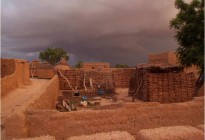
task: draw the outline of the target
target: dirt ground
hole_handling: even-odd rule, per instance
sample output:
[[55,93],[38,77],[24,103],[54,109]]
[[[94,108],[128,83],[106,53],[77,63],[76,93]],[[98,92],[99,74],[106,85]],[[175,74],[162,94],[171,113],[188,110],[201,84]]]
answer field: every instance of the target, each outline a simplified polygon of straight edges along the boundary
[[31,79],[31,85],[16,89],[12,91],[7,95],[3,97],[2,96],[1,103],[1,121],[3,122],[5,118],[9,117],[10,116],[17,110],[25,103],[30,99],[39,94],[40,93],[41,93],[40,91],[49,80],[41,79]]
[[[72,96],[72,93],[69,91],[64,90],[59,93],[61,93],[58,98],[58,102],[61,103],[64,101],[62,100],[68,100],[74,104],[78,111],[79,110],[93,110],[110,109],[114,109],[121,108],[124,104],[125,103],[132,102],[132,100],[131,96],[128,96],[128,88],[117,88],[115,92],[115,93],[101,95],[93,94],[86,94],[82,92],[79,92],[82,94],[79,96]],[[80,103],[82,100],[82,96],[86,96],[87,97],[86,101],[89,103],[95,102],[99,103],[96,105],[91,105],[89,104],[85,107],[83,107]],[[136,102],[143,102],[141,101],[136,99]]]

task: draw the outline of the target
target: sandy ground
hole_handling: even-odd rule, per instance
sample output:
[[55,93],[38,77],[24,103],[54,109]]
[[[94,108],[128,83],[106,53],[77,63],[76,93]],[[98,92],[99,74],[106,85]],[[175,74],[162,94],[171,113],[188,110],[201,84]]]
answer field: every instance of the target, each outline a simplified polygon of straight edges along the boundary
[[40,90],[44,87],[44,85],[50,80],[40,79],[31,79],[31,85],[22,87],[14,90],[9,93],[6,96],[2,97],[1,102],[1,122],[3,122],[5,118],[9,117],[10,116],[32,97],[42,92],[37,92]]

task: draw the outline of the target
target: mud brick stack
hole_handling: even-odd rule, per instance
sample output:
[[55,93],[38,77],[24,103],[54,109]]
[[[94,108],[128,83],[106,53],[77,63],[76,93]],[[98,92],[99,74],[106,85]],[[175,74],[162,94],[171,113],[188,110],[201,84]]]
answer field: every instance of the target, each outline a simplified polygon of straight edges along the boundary
[[[193,97],[195,85],[195,77],[193,73],[184,73],[182,68],[178,66],[158,66],[142,65],[138,65],[135,72],[132,76],[130,80],[129,90],[129,94],[133,97],[134,93],[136,98],[141,100],[146,101],[165,103],[176,102],[181,102],[189,100],[191,100]],[[136,93],[136,92],[140,85],[140,82],[142,82],[139,92]]]

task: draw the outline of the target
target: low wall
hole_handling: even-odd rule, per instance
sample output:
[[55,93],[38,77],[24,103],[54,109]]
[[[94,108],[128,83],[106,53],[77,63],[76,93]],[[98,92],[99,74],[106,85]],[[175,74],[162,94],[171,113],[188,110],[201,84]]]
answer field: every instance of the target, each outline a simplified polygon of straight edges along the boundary
[[135,71],[135,69],[133,68],[117,68],[113,69],[113,78],[115,86],[119,88],[128,88],[129,86],[129,82],[131,77]]
[[[79,69],[62,70],[62,74],[65,75],[70,82],[73,87],[75,87],[78,79],[78,89],[84,89],[83,82],[84,74],[86,74],[86,86],[89,87],[89,78],[91,78],[93,79],[95,83],[100,83],[104,80],[103,79],[108,81],[113,84],[114,84],[115,87],[120,88],[128,88],[129,86],[129,82],[132,74],[134,73],[135,69],[129,68],[107,68],[99,69],[101,68],[95,69],[81,69],[83,68]],[[60,79],[60,89],[63,90],[70,90],[66,80],[59,75]]]
[[184,126],[180,126],[164,127],[152,129],[148,129],[142,130],[137,134],[137,140],[195,140],[193,139],[200,140],[204,140],[204,135],[203,131],[200,130],[196,128],[191,126],[186,125]]
[[92,110],[82,111],[66,112],[62,113],[54,110],[48,111],[40,111],[36,110],[32,112],[27,113],[28,127],[28,133],[30,137],[34,137],[44,135],[50,135],[55,136],[56,139],[59,140],[65,139],[69,137],[83,135],[88,135],[96,133],[115,131],[126,131],[132,135],[136,136],[139,130],[143,129],[154,128],[165,126],[184,125],[196,126],[196,125],[204,123],[204,99],[201,97],[199,97],[192,102],[172,104],[146,103],[132,103],[126,104],[121,108],[113,110]]
[[2,73],[1,78],[1,95],[3,96],[7,94],[9,92],[16,88],[21,87],[25,85],[29,85],[30,84],[29,69],[29,65],[27,61],[26,60],[14,59],[1,59],[1,69]]
[[59,87],[59,79],[57,75],[55,75],[49,82],[47,86],[42,90],[42,94],[31,103],[30,103],[28,108],[31,109],[55,109],[55,105],[56,105],[57,98],[60,92]]
[[[20,108],[13,113],[13,115],[8,118],[5,119],[4,124],[4,134],[4,139],[9,140],[15,137],[16,138],[22,138],[29,137],[28,129],[28,125],[29,125],[27,121],[26,115],[30,113],[31,110],[39,110],[54,109],[57,98],[59,94],[59,80],[57,75],[53,77],[44,88],[43,88],[41,93],[36,93],[39,95],[32,97],[29,101],[24,104],[22,104]],[[40,126],[41,126],[41,124],[37,124]]]
[[[84,76],[86,75],[85,80],[85,84],[87,88],[90,88],[90,83],[89,81],[91,77],[93,81],[93,86],[95,87],[103,82],[104,82],[108,83],[111,87],[115,87],[114,86],[112,71],[111,69],[71,69],[69,70],[62,70],[61,72],[70,82],[73,88],[78,84],[78,90],[84,89],[84,85],[83,84],[84,80]],[[67,81],[59,74],[60,82],[60,89],[63,90],[69,90],[71,89],[68,85]]]
[[39,78],[46,79],[50,79],[54,77],[55,73],[53,69],[36,69],[36,76]]

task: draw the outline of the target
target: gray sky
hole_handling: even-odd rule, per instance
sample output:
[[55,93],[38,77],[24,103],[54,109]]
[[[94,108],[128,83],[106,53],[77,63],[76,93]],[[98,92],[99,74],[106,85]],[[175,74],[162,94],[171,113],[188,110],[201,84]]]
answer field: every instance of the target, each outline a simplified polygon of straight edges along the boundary
[[1,47],[2,57],[22,58],[27,60],[38,59],[39,52],[44,50],[45,48],[54,46],[64,48],[70,55],[69,63],[74,64],[78,61],[98,61],[109,62],[114,65],[118,63],[121,64],[135,65],[138,63],[143,63],[147,62],[149,52],[150,53],[157,53],[176,49],[177,44],[173,37],[174,33],[169,27],[169,21],[176,15],[177,11],[174,6],[174,0],[39,0],[2,0],[2,29]]

